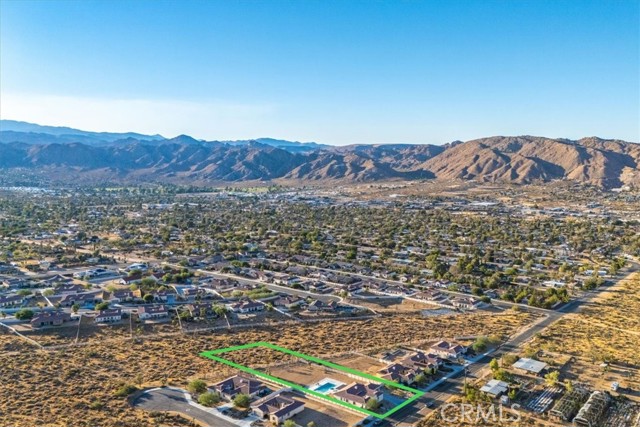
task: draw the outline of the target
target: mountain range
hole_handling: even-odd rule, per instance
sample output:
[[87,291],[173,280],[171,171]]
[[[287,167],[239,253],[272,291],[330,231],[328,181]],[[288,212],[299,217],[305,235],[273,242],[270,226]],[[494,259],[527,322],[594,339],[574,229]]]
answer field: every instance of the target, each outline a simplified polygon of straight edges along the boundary
[[203,141],[184,135],[173,138],[133,133],[87,132],[69,128],[44,126],[2,119],[0,123],[0,169],[15,169],[34,170],[62,181],[150,181],[203,183],[248,181],[363,182],[404,179],[469,180],[523,184],[564,180],[593,185],[607,189],[625,185],[640,186],[640,144],[594,137],[575,140],[528,136],[496,136],[442,145],[398,144],[335,146],[312,143],[293,142],[269,138],[232,141]]

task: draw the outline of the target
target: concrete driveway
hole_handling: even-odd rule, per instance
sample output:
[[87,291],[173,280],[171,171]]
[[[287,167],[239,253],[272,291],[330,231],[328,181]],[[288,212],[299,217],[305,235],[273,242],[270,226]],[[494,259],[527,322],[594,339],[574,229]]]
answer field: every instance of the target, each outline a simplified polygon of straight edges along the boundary
[[133,405],[148,411],[158,411],[156,412],[171,411],[180,413],[191,419],[195,419],[205,423],[212,427],[237,427],[237,425],[220,417],[215,414],[199,408],[190,404],[185,397],[183,392],[178,390],[166,388],[162,388],[147,391],[134,401]]

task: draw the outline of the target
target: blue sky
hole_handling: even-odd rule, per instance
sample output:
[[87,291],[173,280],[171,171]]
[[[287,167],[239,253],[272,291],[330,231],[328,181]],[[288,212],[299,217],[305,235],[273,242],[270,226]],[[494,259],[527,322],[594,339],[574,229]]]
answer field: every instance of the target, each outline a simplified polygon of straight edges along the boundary
[[0,0],[0,113],[2,118],[104,131],[132,131],[162,134],[169,137],[184,133],[203,139],[240,139],[266,136],[334,144],[363,143],[439,143],[495,135],[534,135],[575,138],[592,135],[636,141],[640,140],[640,9],[638,1],[503,0],[385,1],[194,1],[56,1]]

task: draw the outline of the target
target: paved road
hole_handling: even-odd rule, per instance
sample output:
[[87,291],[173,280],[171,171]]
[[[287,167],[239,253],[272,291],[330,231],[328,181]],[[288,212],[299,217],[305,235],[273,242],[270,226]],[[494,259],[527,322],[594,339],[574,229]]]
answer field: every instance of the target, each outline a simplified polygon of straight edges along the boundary
[[212,427],[237,427],[236,425],[213,414],[198,408],[189,404],[181,391],[164,388],[150,391],[142,395],[134,401],[133,405],[149,411],[156,411],[160,412],[169,411],[181,413],[190,418],[194,418],[207,424]]

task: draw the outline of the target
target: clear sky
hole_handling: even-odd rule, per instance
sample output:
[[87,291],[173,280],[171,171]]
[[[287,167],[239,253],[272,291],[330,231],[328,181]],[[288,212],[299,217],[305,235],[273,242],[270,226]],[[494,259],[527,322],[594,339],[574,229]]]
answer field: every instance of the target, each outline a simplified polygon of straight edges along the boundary
[[404,142],[411,143],[438,143],[496,135],[532,135],[575,138],[591,135],[640,141],[640,9],[638,0],[529,0],[357,1],[353,0],[237,1],[123,1],[54,1],[0,0],[0,117],[98,131],[132,131],[173,136],[184,133],[207,140],[270,137],[335,144]]

